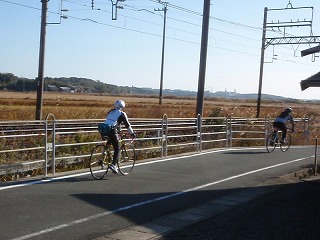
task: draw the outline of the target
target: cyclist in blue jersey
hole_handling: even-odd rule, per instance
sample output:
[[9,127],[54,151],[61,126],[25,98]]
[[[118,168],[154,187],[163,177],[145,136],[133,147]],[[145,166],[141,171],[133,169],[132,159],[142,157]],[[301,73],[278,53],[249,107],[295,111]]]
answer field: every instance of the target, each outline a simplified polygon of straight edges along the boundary
[[119,156],[120,148],[119,142],[118,129],[120,128],[120,124],[124,124],[133,139],[137,137],[133,130],[127,116],[125,112],[122,111],[125,106],[125,102],[122,100],[116,100],[114,104],[114,108],[109,111],[107,115],[106,119],[103,124],[99,124],[98,129],[103,139],[107,137],[111,143],[114,149],[113,161],[111,165],[109,167],[112,171],[114,174],[118,173],[117,165],[116,164],[118,160]]
[[287,134],[287,130],[286,123],[289,121],[291,124],[292,128],[291,128],[293,133],[294,131],[294,127],[295,125],[292,114],[292,109],[291,107],[287,107],[283,112],[282,111],[278,117],[276,117],[273,123],[273,127],[276,128],[280,129],[282,132],[282,136],[280,141],[283,143],[285,142],[286,134]]

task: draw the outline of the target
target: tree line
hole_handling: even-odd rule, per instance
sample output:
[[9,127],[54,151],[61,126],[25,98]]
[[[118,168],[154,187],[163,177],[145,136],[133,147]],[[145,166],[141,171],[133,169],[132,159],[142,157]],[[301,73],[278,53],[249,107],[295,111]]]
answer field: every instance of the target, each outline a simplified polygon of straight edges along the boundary
[[[118,86],[110,84],[104,83],[100,81],[85,78],[71,77],[68,78],[64,77],[54,78],[48,77],[44,77],[44,91],[69,91],[65,89],[68,89],[72,92],[102,93],[119,94],[119,93],[134,94],[157,94],[158,90],[153,89],[141,88],[125,86]],[[37,78],[33,79],[18,77],[11,73],[0,73],[0,90],[17,91],[37,91],[38,82]]]
[[[66,91],[73,92],[96,93],[119,94],[148,95],[151,96],[159,96],[159,89],[145,88],[140,88],[132,86],[119,86],[105,83],[98,80],[94,80],[85,78],[73,77],[61,77],[57,78],[45,77],[44,80],[44,91]],[[37,91],[38,82],[37,78],[33,79],[30,79],[22,77],[18,77],[11,73],[0,73],[0,90],[15,91],[23,92],[24,91]],[[183,97],[196,97],[196,92],[192,91],[164,89],[163,92],[164,95],[174,97],[174,96]]]

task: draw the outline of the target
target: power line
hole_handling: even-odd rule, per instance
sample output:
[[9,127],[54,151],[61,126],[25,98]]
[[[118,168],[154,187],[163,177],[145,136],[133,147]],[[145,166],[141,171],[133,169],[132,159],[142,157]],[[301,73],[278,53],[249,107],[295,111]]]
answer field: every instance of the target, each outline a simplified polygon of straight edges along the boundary
[[39,10],[41,11],[41,8],[38,8],[22,4],[9,1],[5,0],[0,0],[0,1],[15,5],[24,7],[32,9]]
[[[85,21],[88,22],[103,26],[131,32],[162,38],[162,34],[153,33],[141,30],[128,28],[122,26],[118,26],[95,20],[89,17],[79,17],[69,14],[64,14],[67,18],[83,22]],[[209,44],[208,47],[241,54],[252,56],[257,56],[259,55],[246,52],[218,46],[213,46]],[[229,32],[213,28],[209,28],[211,30],[237,37],[254,41],[260,42],[259,40],[239,35]],[[198,42],[174,37],[166,36],[166,39],[182,42],[199,46],[201,44]],[[42,9],[31,6],[23,4],[15,3],[11,1],[5,0],[0,0],[0,2],[3,2],[19,6],[36,10],[40,11]],[[121,14],[121,16],[138,21],[158,26],[163,26],[159,24],[128,16]],[[249,47],[254,48],[254,46],[247,46],[243,44],[226,40],[209,37],[210,39],[228,42],[234,44],[245,47]],[[198,36],[199,34],[193,32],[187,31],[180,29],[167,26],[167,28],[177,31]],[[199,24],[192,23],[187,21],[174,18],[167,16],[169,19],[196,26],[201,27]],[[84,6],[87,10],[91,10],[91,6],[75,2],[68,0],[63,0],[72,4]],[[194,14],[197,13],[191,10],[187,12],[187,9],[181,7],[175,6],[178,10]],[[101,9],[102,8],[92,9],[97,10],[103,12],[110,13],[110,11]],[[49,11],[47,12],[51,14],[56,14],[60,15],[60,13]],[[154,0],[149,1],[159,3],[158,1]],[[240,24],[238,26],[244,26],[246,25]],[[294,61],[296,64],[300,64],[298,62]],[[281,60],[284,61],[290,61],[288,60]]]
[[[256,41],[260,41],[255,39],[239,35],[233,33],[220,30],[212,28],[209,29],[212,30],[223,33],[241,38]],[[138,21],[154,25],[158,26],[162,26],[162,25],[148,21],[136,18],[121,14],[118,14],[121,16]],[[167,18],[173,20],[191,25],[201,28],[201,25],[188,22],[184,20],[181,20],[167,16]],[[186,31],[181,29],[173,28],[169,26],[167,26],[168,29],[172,29],[172,30],[190,34],[195,35],[200,35],[198,33],[194,33],[189,31]],[[131,6],[130,6],[127,4],[123,4],[121,5],[125,6],[135,9],[132,11],[146,10],[144,9],[139,9],[135,7]],[[249,47],[248,46],[244,45],[234,42],[234,44],[241,45],[245,47]],[[100,11],[108,12],[109,14],[109,11],[99,8]],[[64,0],[71,3],[75,3],[73,2],[68,0]],[[153,12],[149,11],[146,9],[149,12],[153,14],[155,14]],[[76,3],[75,4],[81,5],[83,4]],[[158,1],[154,1],[152,2],[157,2],[158,4]],[[233,42],[231,41],[227,41],[231,43]],[[211,38],[209,39],[215,39],[213,38],[209,37]],[[88,8],[91,6],[87,6]]]
[[[229,20],[218,18],[211,16],[210,15],[210,19],[215,19],[213,20],[219,21],[225,23],[226,23],[243,27],[250,29],[257,30],[262,30],[262,28],[261,27],[257,27],[244,24],[236,22],[234,22]],[[198,12],[185,8],[171,4],[168,4],[169,7],[182,11],[188,13],[198,16],[202,16],[202,14]],[[159,1],[155,0],[151,0],[149,1],[159,3]]]
[[[197,15],[202,15],[194,11],[184,8],[170,4],[167,4],[174,8],[185,12],[190,13]],[[210,30],[218,31],[219,32],[224,33],[242,38],[245,38],[250,40],[254,40],[254,39],[227,32],[221,30],[210,28]],[[90,5],[83,4],[68,0],[63,1],[68,2],[77,5],[86,7],[88,9],[80,9],[83,10],[92,10]],[[150,24],[156,25],[159,26],[163,26],[160,24],[154,23],[147,21],[131,17],[124,15],[120,15],[127,18],[132,19]],[[0,0],[1,1],[6,2],[17,5],[24,6],[22,7],[32,8],[38,10],[42,10],[39,8],[37,8],[21,4],[15,3],[5,0]],[[191,23],[183,20],[179,20],[171,17],[167,17],[173,20],[182,22],[196,26],[201,27],[200,25]],[[186,31],[168,26],[169,29],[191,34],[195,34],[188,31]],[[82,18],[82,20],[96,22],[98,22],[90,18]],[[107,10],[104,10],[100,8],[96,9],[92,9],[94,10],[103,11],[109,13],[111,13]],[[154,0],[149,0],[153,2],[159,3],[158,1]],[[52,13],[57,14],[54,12],[48,11],[48,13]],[[68,15],[64,14],[65,17],[68,17]],[[76,11],[74,10],[69,10],[68,8],[68,11]],[[221,19],[217,20],[223,21],[225,21]],[[74,18],[76,17],[73,17],[69,16],[69,17]],[[124,6],[128,6],[127,4]],[[109,24],[104,24],[107,25]]]

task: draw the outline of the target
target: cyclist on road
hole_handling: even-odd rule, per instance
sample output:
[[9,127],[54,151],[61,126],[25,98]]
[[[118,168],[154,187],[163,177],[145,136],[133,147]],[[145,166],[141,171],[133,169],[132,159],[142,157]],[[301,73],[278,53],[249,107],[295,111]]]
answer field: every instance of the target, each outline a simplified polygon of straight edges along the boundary
[[280,114],[278,117],[276,117],[273,123],[273,127],[281,130],[282,132],[282,136],[280,141],[281,143],[285,143],[286,136],[287,132],[286,122],[288,121],[291,123],[292,129],[291,127],[292,132],[294,132],[294,128],[295,124],[293,120],[293,116],[291,115],[292,109],[291,107],[287,107],[289,108],[284,108],[286,109],[282,112]]
[[108,167],[112,170],[113,173],[118,173],[117,165],[116,164],[118,160],[119,156],[120,149],[118,131],[120,128],[120,124],[123,123],[127,129],[133,139],[137,137],[133,130],[130,124],[127,116],[125,112],[121,111],[125,106],[125,102],[122,100],[116,100],[114,104],[114,108],[109,111],[105,120],[104,123],[98,125],[98,129],[100,133],[102,138],[105,140],[106,136],[111,143],[114,149],[114,152],[112,164]]

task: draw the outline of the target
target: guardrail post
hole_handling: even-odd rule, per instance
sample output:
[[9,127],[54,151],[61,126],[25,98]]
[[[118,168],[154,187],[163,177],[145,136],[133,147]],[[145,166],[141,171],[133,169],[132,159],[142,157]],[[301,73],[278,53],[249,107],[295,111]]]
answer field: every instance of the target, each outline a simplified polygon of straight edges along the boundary
[[225,119],[226,133],[226,143],[225,147],[228,148],[229,135],[228,120],[228,116],[226,116]]
[[162,141],[160,139],[162,130],[158,130],[156,131],[157,135],[157,146],[161,146],[160,145]]
[[317,176],[317,153],[318,143],[318,139],[316,136],[316,140],[314,141],[316,141],[315,146],[315,155],[314,170],[314,175]]
[[232,131],[232,117],[229,115],[227,118],[227,146],[231,148],[232,146],[232,134],[233,136]]
[[304,125],[304,136],[307,147],[309,144],[310,139],[308,138],[310,137],[309,134],[309,121],[308,117],[304,117],[303,119]]
[[270,118],[266,119],[265,117],[265,141],[264,145],[266,146],[267,137],[270,133]]
[[[55,175],[55,165],[56,167],[55,160],[55,150],[56,152],[55,145],[55,126],[56,122],[55,118],[53,114],[49,114],[46,116],[45,123],[45,176],[47,176],[48,157],[48,152],[51,151],[52,153],[52,160],[51,164],[52,170],[52,174]],[[51,143],[48,143],[48,123],[50,116],[53,120],[52,127],[52,139]]]
[[162,124],[162,145],[161,154],[161,158],[165,157],[163,156],[167,157],[167,142],[168,126],[168,118],[166,114],[163,115]]
[[198,153],[200,151],[201,153],[202,149],[202,119],[200,114],[198,114],[197,117],[197,149]]
[[44,161],[45,159],[44,166],[44,176],[47,176],[47,171],[48,155],[47,147],[48,143],[48,123],[49,122],[45,121],[44,132],[45,130],[44,143],[44,156],[45,154],[44,159],[45,157]]
[[52,134],[52,174],[55,175],[56,160],[55,155],[56,150],[55,145],[55,135],[56,131],[55,126],[56,128],[56,122],[54,116],[52,115],[54,119],[53,123]]

